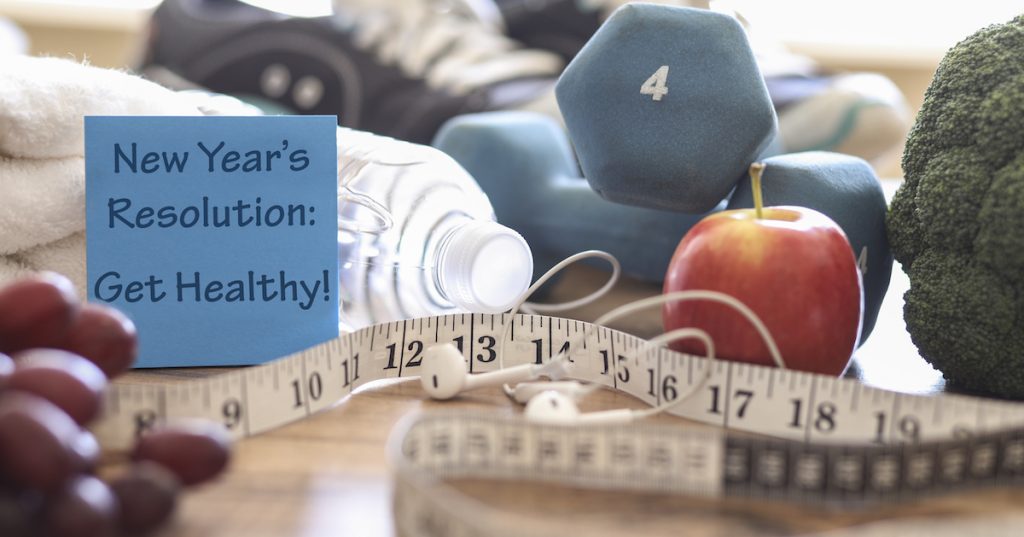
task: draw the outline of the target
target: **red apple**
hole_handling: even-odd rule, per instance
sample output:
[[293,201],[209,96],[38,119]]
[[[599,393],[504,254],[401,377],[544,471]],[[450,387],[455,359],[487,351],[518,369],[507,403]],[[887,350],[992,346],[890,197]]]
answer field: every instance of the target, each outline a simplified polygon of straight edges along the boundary
[[[861,277],[851,248],[841,228],[825,215],[807,208],[783,206],[763,208],[763,216],[758,218],[758,209],[726,211],[706,217],[688,232],[677,247],[667,272],[664,288],[665,293],[684,290],[714,290],[730,295],[744,303],[760,317],[775,340],[787,368],[833,375],[840,375],[847,367],[860,335],[863,304]],[[665,330],[694,326],[705,331],[713,338],[717,358],[766,365],[775,364],[759,333],[745,317],[729,306],[705,300],[666,303],[662,312]],[[682,340],[672,345],[677,350],[698,355],[706,351],[698,340]]]

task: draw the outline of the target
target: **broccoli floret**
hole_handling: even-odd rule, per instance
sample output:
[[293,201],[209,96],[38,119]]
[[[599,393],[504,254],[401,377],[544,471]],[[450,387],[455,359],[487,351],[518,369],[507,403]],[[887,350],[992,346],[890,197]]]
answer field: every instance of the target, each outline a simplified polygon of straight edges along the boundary
[[906,296],[904,314],[908,330],[923,357],[939,370],[951,384],[1002,397],[1024,398],[1024,14],[1009,22],[984,28],[953,47],[941,61],[907,141],[902,163],[906,179],[893,199],[886,221],[894,254],[910,277],[911,287]]

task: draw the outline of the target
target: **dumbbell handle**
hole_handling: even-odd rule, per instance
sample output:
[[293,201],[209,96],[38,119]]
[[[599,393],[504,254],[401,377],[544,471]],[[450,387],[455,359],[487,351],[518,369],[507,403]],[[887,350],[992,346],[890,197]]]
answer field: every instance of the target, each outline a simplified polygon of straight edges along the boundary
[[552,265],[561,259],[579,250],[581,245],[609,252],[622,262],[624,272],[632,277],[651,282],[662,281],[672,255],[682,236],[704,216],[649,209],[609,202],[597,195],[583,178],[562,176],[556,179],[535,209],[535,216],[519,219],[496,208],[498,219],[520,231],[533,249],[538,264]]
[[491,113],[454,119],[439,134],[436,145],[452,156],[475,177],[492,202],[499,222],[519,232],[530,245],[535,257],[535,274],[541,274],[561,259],[585,249],[604,249],[619,259],[625,274],[644,281],[661,282],[679,240],[703,216],[644,208],[610,202],[600,197],[581,176],[565,134],[558,125],[543,116],[523,113]]

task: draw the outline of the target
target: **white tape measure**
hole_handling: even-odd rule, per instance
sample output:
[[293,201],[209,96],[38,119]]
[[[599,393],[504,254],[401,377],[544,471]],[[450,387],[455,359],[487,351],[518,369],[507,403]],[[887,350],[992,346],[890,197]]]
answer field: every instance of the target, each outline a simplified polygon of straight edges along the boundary
[[[424,491],[423,478],[456,476],[511,477],[606,488],[676,492],[709,496],[755,496],[846,505],[914,498],[974,486],[1014,483],[1024,475],[1024,408],[1020,404],[958,395],[926,396],[896,393],[868,387],[855,380],[728,362],[716,362],[703,389],[671,412],[692,420],[772,437],[727,434],[720,430],[638,424],[601,427],[545,426],[479,413],[425,415],[405,424],[392,441],[397,473],[395,512],[397,526],[412,535],[488,535],[497,530],[443,505],[445,496]],[[153,385],[114,384],[108,392],[104,416],[94,430],[106,448],[128,448],[137,435],[164,419],[200,417],[222,422],[237,437],[251,436],[294,421],[327,407],[365,383],[386,378],[417,376],[425,348],[436,343],[455,343],[476,373],[495,369],[506,315],[464,314],[402,321],[369,327],[274,362],[205,379]],[[506,340],[504,364],[540,363],[565,350],[570,353],[569,377],[626,392],[652,406],[672,400],[703,380],[708,361],[662,349],[642,351],[644,339],[574,320],[518,314]]]

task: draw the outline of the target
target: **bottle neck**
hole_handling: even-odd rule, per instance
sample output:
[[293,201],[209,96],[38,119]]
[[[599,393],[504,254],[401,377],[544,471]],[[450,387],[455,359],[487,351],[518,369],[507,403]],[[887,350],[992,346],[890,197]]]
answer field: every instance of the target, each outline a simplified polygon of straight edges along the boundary
[[457,223],[447,230],[438,244],[434,275],[436,285],[441,294],[456,307],[470,312],[491,313],[503,312],[512,307],[529,285],[533,271],[532,256],[529,247],[518,233],[493,221],[467,220]]

